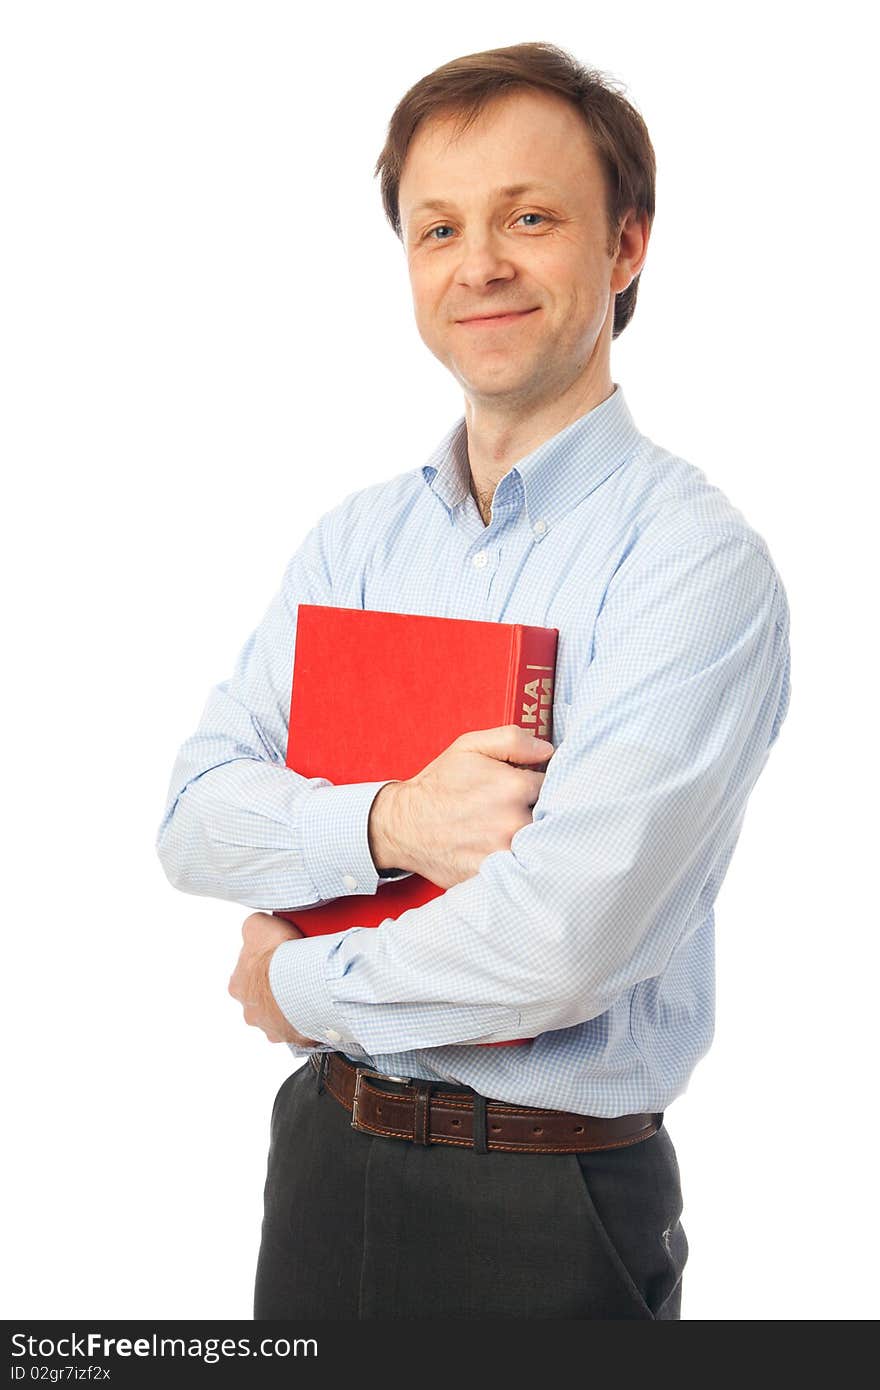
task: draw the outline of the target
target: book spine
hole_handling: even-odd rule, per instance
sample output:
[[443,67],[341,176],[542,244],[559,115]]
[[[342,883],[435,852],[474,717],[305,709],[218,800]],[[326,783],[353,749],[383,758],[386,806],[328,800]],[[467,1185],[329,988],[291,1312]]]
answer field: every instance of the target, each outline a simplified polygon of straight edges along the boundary
[[508,723],[514,723],[532,733],[534,737],[552,741],[552,712],[557,640],[557,630],[518,625],[512,633],[506,709]]

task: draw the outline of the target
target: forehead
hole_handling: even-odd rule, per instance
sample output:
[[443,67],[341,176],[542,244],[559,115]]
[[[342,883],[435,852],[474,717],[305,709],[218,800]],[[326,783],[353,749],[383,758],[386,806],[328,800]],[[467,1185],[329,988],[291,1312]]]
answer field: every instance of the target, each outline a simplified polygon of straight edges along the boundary
[[431,116],[417,128],[404,162],[399,188],[400,211],[447,199],[452,200],[479,186],[479,191],[526,184],[555,189],[562,193],[591,188],[602,179],[601,167],[583,117],[570,102],[551,93],[533,90],[504,94],[492,100],[463,132],[459,127],[461,117],[455,113]]

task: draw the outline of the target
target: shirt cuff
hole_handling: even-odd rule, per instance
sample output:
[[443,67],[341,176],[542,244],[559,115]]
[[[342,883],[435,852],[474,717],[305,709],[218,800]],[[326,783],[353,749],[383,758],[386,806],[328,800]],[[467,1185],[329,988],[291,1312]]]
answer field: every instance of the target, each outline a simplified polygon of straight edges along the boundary
[[293,827],[294,841],[300,849],[305,868],[315,888],[317,898],[323,901],[354,895],[375,894],[380,884],[410,875],[403,871],[381,877],[370,852],[368,830],[371,807],[378,792],[394,778],[380,781],[334,785],[314,788],[299,799],[299,813]]
[[[324,1050],[328,1044],[333,1049],[359,1051],[361,1045],[341,1030],[332,1016],[333,1006],[327,984],[327,966],[330,955],[346,932],[293,939],[282,943],[274,951],[270,959],[268,976],[270,989],[279,1007],[291,1025],[304,1036],[315,1040],[322,1047],[308,1051]],[[348,931],[371,930],[364,928],[349,928]]]

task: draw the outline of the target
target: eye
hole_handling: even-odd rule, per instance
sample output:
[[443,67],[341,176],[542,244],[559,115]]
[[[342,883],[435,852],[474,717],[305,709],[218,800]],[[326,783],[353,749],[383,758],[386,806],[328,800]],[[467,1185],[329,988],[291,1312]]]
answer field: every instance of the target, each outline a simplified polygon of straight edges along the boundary
[[[452,233],[454,229],[448,224],[441,224],[429,229],[424,235],[423,239],[432,239],[442,242],[451,238],[444,236],[435,236],[434,234],[448,231]],[[517,216],[513,225],[525,218],[537,218],[539,223],[549,221],[547,215],[534,212],[526,212]],[[534,221],[528,225],[533,227],[537,225]]]

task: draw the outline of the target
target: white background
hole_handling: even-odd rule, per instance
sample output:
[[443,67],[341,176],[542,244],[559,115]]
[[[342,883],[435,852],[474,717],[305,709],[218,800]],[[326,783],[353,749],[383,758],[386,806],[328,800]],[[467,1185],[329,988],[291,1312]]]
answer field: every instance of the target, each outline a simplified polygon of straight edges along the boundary
[[316,518],[352,490],[422,463],[463,407],[457,385],[422,345],[414,325],[403,251],[384,219],[374,167],[395,102],[422,74],[462,53],[529,40],[553,41],[620,80],[646,119],[658,158],[657,213],[634,320],[612,350],[612,370],[642,431],[703,469],[767,540],[792,605],[792,709],[750,803],[738,848],[717,903],[718,997],[715,1045],[666,1115],[681,1167],[690,1252],[682,1299],[684,1319],[843,1319],[872,1317],[876,988],[874,686],[877,461],[871,352],[876,340],[876,160],[866,134],[873,110],[861,5],[543,4],[324,6],[305,16],[290,3],[34,3],[5,4],[0,35],[4,596],[4,835],[5,1286],[2,1316],[24,1318],[250,1318],[271,1102],[293,1059],[245,1024],[226,988],[249,908],[173,891],[153,850],[174,755],[276,590],[288,559]]

